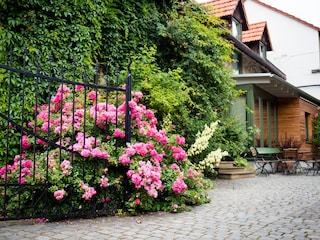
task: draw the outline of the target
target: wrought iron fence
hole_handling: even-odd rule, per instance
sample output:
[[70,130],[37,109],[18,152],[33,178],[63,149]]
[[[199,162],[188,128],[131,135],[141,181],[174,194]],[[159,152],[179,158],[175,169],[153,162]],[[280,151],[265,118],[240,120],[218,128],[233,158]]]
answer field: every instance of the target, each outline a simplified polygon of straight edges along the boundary
[[[69,217],[93,217],[113,213],[124,208],[123,201],[127,196],[128,192],[125,170],[115,166],[114,161],[119,156],[121,147],[131,140],[130,108],[128,104],[131,98],[131,83],[130,62],[123,81],[116,66],[113,75],[108,68],[97,65],[91,69],[77,66],[77,62],[73,61],[69,68],[64,66],[57,78],[57,69],[51,54],[46,65],[40,66],[38,60],[25,51],[20,62],[11,49],[6,64],[0,64],[1,103],[0,116],[0,220],[35,218],[58,219]],[[114,130],[123,127],[124,137],[111,140]],[[106,188],[109,184],[107,180],[107,171],[113,174],[113,185]],[[125,110],[120,112],[120,108]]]

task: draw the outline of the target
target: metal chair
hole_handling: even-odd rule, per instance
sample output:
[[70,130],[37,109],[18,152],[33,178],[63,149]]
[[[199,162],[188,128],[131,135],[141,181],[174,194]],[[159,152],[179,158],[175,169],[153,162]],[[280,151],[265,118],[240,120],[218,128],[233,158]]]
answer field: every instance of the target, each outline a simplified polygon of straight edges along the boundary
[[320,152],[319,147],[315,153],[314,157],[312,161],[311,160],[307,170],[307,174],[305,175],[307,175],[312,171],[313,171],[313,175],[316,175],[320,173]]
[[302,170],[301,165],[300,166],[299,159],[298,149],[296,148],[286,148],[288,149],[283,149],[283,158],[281,164],[284,174],[295,173],[297,173],[299,169],[301,173]]
[[260,170],[260,172],[266,174],[267,177],[268,173],[264,167],[264,163],[263,163],[260,161],[258,161],[258,155],[256,149],[254,147],[250,147],[251,154],[255,162],[256,172]]

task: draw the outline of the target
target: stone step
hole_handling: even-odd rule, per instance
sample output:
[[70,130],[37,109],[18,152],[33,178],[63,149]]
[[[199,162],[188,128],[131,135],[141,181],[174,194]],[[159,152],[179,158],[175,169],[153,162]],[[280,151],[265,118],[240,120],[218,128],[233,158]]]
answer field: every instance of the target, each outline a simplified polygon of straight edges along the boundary
[[253,172],[234,172],[232,173],[226,173],[220,174],[219,172],[218,177],[220,179],[229,179],[229,180],[245,178],[251,178],[256,176],[257,175]]
[[235,162],[231,161],[221,161],[218,166],[218,168],[231,167],[235,166],[232,164]]
[[222,161],[217,168],[218,172],[218,178],[223,179],[237,179],[244,178],[255,177],[256,176],[255,171],[247,169],[248,168],[235,166],[233,165],[233,161]]
[[244,171],[247,169],[244,167],[239,167],[233,166],[231,167],[219,167],[218,170],[219,173],[223,173],[228,172],[226,173],[231,172],[239,172]]

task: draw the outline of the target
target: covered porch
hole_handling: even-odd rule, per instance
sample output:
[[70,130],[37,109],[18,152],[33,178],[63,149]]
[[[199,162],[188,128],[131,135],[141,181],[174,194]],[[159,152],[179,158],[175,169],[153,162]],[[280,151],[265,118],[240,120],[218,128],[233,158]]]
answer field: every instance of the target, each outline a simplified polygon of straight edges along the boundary
[[314,147],[311,141],[312,137],[312,125],[313,117],[317,112],[317,108],[320,104],[320,101],[311,96],[292,85],[282,78],[275,74],[269,73],[251,73],[247,74],[241,74],[233,76],[233,79],[236,80],[237,88],[243,90],[244,94],[237,99],[233,104],[231,111],[234,116],[236,116],[246,130],[257,128],[261,131],[252,137],[253,141],[251,146],[258,147],[269,147],[276,146],[281,148],[285,145],[291,145],[288,147],[298,147],[300,151],[305,152],[303,158],[308,159],[312,159],[314,154]]

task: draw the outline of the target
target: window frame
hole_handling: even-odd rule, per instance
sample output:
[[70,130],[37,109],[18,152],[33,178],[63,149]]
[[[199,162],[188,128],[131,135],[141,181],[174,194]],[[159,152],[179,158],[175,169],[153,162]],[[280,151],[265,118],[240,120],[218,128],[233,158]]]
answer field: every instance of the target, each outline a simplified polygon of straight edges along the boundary
[[233,74],[241,74],[242,72],[242,56],[240,52],[239,51],[235,51],[232,57],[233,61],[232,62],[232,70]]
[[266,46],[263,42],[259,41],[259,55],[264,59],[266,59]]
[[311,119],[311,114],[307,112],[305,112],[305,140],[307,143],[311,141],[310,138],[311,134],[310,136],[311,131],[310,133]]
[[232,17],[232,35],[238,39],[238,40],[242,40],[242,26],[240,22],[241,21],[239,21],[235,18]]

